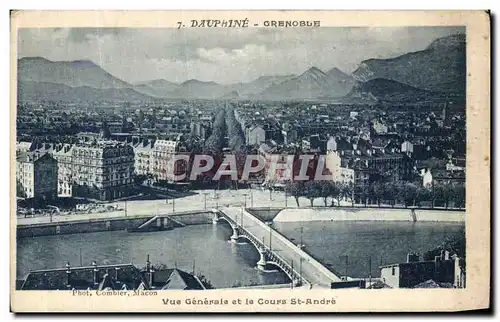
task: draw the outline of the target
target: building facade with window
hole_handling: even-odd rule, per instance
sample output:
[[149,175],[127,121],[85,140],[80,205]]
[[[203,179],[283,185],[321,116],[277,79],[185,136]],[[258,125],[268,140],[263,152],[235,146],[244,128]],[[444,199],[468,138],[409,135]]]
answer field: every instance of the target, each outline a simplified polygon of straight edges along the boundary
[[57,145],[54,149],[52,154],[53,158],[57,161],[58,173],[58,184],[57,188],[59,197],[71,197],[73,194],[72,190],[73,174],[72,151],[73,145],[69,144],[65,144],[63,145]]
[[57,177],[58,175],[57,162],[49,153],[41,154],[30,152],[18,152],[16,158],[16,178],[17,194],[19,197],[28,198],[50,200],[57,197],[57,186],[58,182]]
[[133,180],[134,168],[134,152],[132,147],[128,145],[122,144],[101,142],[96,144],[88,145],[77,145],[72,148],[72,159],[73,171],[72,176],[73,182],[72,191],[74,196],[103,200],[109,200],[128,196],[132,192],[134,184]]
[[184,144],[182,135],[177,135],[164,139],[160,139],[155,141],[152,153],[152,158],[153,164],[152,169],[154,178],[158,181],[174,182],[177,176],[185,174],[189,177],[190,158],[190,154],[188,153]]

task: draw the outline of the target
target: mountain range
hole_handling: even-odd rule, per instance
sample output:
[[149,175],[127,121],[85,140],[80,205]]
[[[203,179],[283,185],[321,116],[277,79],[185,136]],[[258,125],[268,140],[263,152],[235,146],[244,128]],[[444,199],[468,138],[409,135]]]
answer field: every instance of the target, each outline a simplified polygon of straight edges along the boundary
[[99,66],[89,60],[69,61],[52,61],[39,57],[26,57],[18,60],[18,100],[42,100],[133,101],[163,99],[235,99],[290,100],[337,99],[344,101],[366,102],[383,101],[389,102],[406,101],[420,101],[432,97],[458,93],[463,95],[465,91],[466,68],[465,55],[465,34],[457,34],[436,39],[426,49],[387,59],[369,59],[361,62],[358,68],[350,75],[334,67],[325,72],[316,67],[312,67],[299,75],[279,75],[262,76],[250,82],[222,85],[212,81],[189,80],[182,83],[176,83],[161,79],[138,83],[130,84],[112,75]]
[[464,34],[457,34],[451,36],[440,38],[431,43],[425,50],[406,54],[390,59],[371,59],[363,61],[357,69],[352,74],[355,79],[361,82],[365,82],[372,79],[381,78],[389,79],[415,87],[432,91],[455,92],[465,92],[466,72],[466,40]]

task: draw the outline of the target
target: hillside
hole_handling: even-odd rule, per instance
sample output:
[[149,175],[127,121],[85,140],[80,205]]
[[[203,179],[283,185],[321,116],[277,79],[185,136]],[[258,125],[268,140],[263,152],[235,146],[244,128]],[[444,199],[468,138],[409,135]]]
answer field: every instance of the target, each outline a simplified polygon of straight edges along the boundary
[[193,79],[191,79],[181,84],[176,88],[168,93],[167,97],[171,98],[188,99],[216,99],[226,94],[227,89],[223,86],[214,82],[205,82]]
[[263,91],[260,96],[266,99],[274,100],[295,99],[312,99],[322,97],[340,97],[345,95],[352,87],[354,83],[351,77],[343,73],[337,69],[333,69],[326,73],[316,67],[312,67],[300,75],[292,78],[281,83],[271,86]]
[[352,74],[356,80],[363,82],[378,78],[390,79],[402,83],[410,85],[414,87],[435,91],[464,93],[466,80],[466,60],[465,49],[466,47],[464,34],[457,34],[437,39],[431,43],[425,50],[406,54],[390,59],[371,59],[363,61],[358,68]]
[[21,101],[47,100],[56,101],[138,101],[151,100],[152,97],[139,93],[132,89],[128,88],[114,88],[98,89],[86,86],[76,87],[70,87],[65,85],[45,82],[18,82],[18,100]]
[[344,100],[354,102],[413,102],[424,101],[437,98],[442,96],[442,94],[420,89],[388,79],[376,78],[363,83],[356,84],[350,92],[345,96]]
[[234,91],[238,92],[238,95],[244,97],[252,98],[252,96],[259,95],[263,91],[269,87],[283,82],[292,78],[297,75],[279,75],[277,76],[262,76],[250,82],[244,83],[239,83],[226,86],[229,92],[233,92]]
[[77,87],[86,86],[94,88],[124,88],[131,87],[131,85],[117,78],[92,62],[87,60],[53,62],[44,58],[36,57],[27,57],[18,60],[18,81],[25,82],[36,82],[60,84],[72,87]]

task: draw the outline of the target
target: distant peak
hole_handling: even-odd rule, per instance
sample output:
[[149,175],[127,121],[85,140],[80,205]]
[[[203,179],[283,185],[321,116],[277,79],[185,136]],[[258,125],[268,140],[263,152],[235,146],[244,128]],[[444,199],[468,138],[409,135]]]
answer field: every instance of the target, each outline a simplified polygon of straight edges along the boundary
[[305,73],[311,73],[320,74],[324,74],[324,72],[318,68],[314,66],[312,66],[312,67],[308,69]]
[[164,79],[155,79],[148,82],[153,83],[172,83]]
[[465,46],[466,38],[465,34],[461,33],[451,35],[447,36],[438,38],[431,43],[427,48],[428,49],[434,49],[444,47],[454,47]]
[[263,75],[258,77],[258,79],[263,80],[272,79],[287,78],[291,78],[297,75],[293,74],[287,74],[285,75]]
[[47,62],[51,62],[51,61],[43,57],[42,57],[36,56],[38,57],[24,57],[18,60],[21,61],[38,61]]
[[68,62],[72,65],[76,67],[85,68],[93,67],[97,67],[97,65],[93,62],[89,60],[78,60],[74,61]]
[[212,85],[216,85],[218,84],[212,81],[207,81],[209,82],[202,81],[195,79],[190,79],[182,83],[182,85],[202,84]]
[[328,74],[332,74],[330,75],[337,74],[343,75],[347,76],[348,75],[341,70],[336,67],[334,67],[330,69],[327,73]]
[[164,85],[176,85],[176,83],[168,81],[168,80],[159,78],[161,79],[155,79],[147,81],[141,81],[143,82],[134,83],[137,85],[155,85],[159,86]]

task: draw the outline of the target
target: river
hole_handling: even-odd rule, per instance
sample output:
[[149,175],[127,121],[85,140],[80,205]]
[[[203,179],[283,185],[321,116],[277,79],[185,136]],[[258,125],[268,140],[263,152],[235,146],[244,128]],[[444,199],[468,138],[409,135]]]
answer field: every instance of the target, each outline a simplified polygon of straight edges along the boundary
[[259,255],[257,251],[251,244],[241,243],[235,244],[228,241],[232,233],[231,228],[223,222],[216,225],[192,225],[168,231],[143,233],[129,233],[121,231],[45,236],[19,239],[17,243],[17,276],[22,279],[32,269],[58,268],[63,267],[68,260],[72,265],[80,265],[80,248],[83,265],[89,265],[94,259],[98,264],[132,263],[138,267],[144,267],[148,253],[152,264],[164,264],[170,267],[175,267],[191,273],[194,265],[196,275],[204,275],[217,288],[241,286],[277,284],[287,283],[288,279],[285,274],[279,271],[262,273],[255,268]]
[[[262,273],[254,268],[260,256],[251,244],[234,244],[227,241],[232,232],[230,226],[220,223],[216,225],[194,225],[161,232],[139,233],[130,233],[120,231],[22,238],[17,241],[17,275],[21,280],[31,269],[62,268],[68,260],[73,265],[80,265],[80,256],[84,265],[88,265],[94,260],[99,264],[132,263],[139,267],[144,266],[148,253],[153,264],[160,263],[190,272],[194,269],[197,275],[204,275],[217,288],[286,283],[288,278],[281,272],[270,272]],[[378,276],[378,265],[405,261],[407,252],[411,250],[421,254],[441,243],[446,236],[462,233],[464,225],[455,223],[393,222],[309,222],[307,223],[273,223],[276,229],[299,244],[302,229],[302,239],[307,251],[313,256],[343,273],[345,269],[345,260],[343,256],[348,255],[348,275],[359,277],[368,276],[369,257],[372,256],[372,276]]]
[[288,238],[299,244],[302,236],[302,242],[305,246],[304,250],[324,264],[333,268],[342,274],[347,270],[347,275],[354,277],[368,277],[371,258],[371,272],[373,277],[380,277],[379,265],[384,265],[405,262],[407,253],[411,251],[418,253],[422,257],[425,252],[441,244],[446,237],[450,237],[465,233],[464,223],[446,222],[441,222],[357,221],[333,221],[327,222],[317,221],[304,223],[298,222],[274,223],[273,227]]

